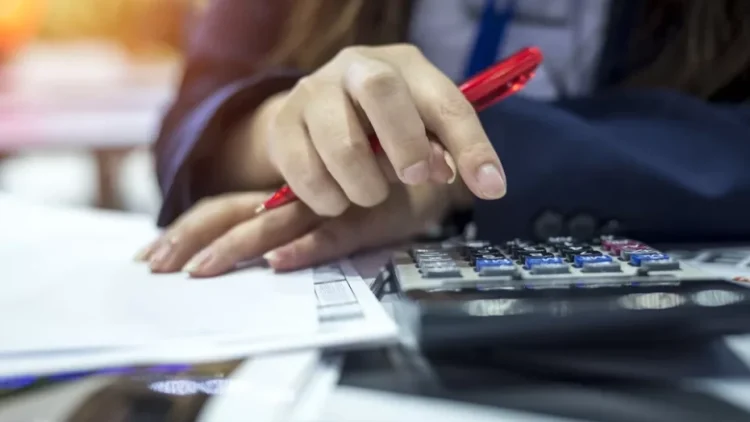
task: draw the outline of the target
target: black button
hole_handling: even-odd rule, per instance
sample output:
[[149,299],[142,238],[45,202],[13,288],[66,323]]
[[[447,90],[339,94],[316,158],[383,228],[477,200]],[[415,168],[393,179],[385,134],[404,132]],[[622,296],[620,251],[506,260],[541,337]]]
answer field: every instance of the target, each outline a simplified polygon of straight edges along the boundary
[[521,264],[525,264],[526,259],[529,258],[553,258],[554,254],[546,252],[529,252],[527,253],[523,253],[518,256],[517,259]]
[[564,219],[562,215],[558,213],[550,211],[545,211],[533,222],[533,233],[537,240],[542,241],[551,237],[556,237],[562,235]]
[[542,247],[537,247],[530,246],[524,247],[514,248],[509,250],[510,254],[516,259],[523,255],[531,253],[547,253],[546,249]]
[[593,238],[595,236],[597,227],[597,221],[593,216],[586,214],[580,214],[575,216],[568,221],[568,231],[571,236],[577,239],[585,240]]

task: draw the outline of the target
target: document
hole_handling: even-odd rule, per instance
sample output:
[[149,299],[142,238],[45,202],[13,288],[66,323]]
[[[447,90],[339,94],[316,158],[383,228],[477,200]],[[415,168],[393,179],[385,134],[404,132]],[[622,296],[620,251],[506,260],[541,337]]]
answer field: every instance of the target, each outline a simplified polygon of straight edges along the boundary
[[151,347],[195,338],[203,342],[229,340],[249,342],[313,334],[318,328],[316,300],[310,270],[280,275],[267,268],[249,268],[213,279],[192,279],[183,274],[153,275],[144,264],[132,261],[134,253],[158,234],[149,218],[115,213],[49,208],[0,197],[0,259],[2,266],[0,287],[0,359],[15,356],[130,347]]
[[0,374],[0,378],[53,373],[84,371],[110,367],[153,365],[168,363],[204,363],[286,351],[297,351],[321,348],[348,348],[397,342],[397,331],[395,324],[348,260],[291,274],[277,274],[266,268],[247,268],[222,277],[207,279],[191,279],[184,274],[152,275],[143,264],[132,262],[134,252],[158,234],[147,217],[86,210],[52,209],[0,196],[0,261],[4,266],[0,286]]

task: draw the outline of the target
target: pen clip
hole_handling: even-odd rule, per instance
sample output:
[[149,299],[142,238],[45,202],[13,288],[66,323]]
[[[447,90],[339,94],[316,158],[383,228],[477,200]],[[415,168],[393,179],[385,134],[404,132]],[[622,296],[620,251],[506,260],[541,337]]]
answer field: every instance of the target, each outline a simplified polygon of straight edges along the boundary
[[463,84],[460,88],[469,101],[473,104],[477,111],[481,111],[521,90],[533,77],[536,70],[542,61],[542,53],[537,47],[529,47],[521,50],[515,54],[480,73]]

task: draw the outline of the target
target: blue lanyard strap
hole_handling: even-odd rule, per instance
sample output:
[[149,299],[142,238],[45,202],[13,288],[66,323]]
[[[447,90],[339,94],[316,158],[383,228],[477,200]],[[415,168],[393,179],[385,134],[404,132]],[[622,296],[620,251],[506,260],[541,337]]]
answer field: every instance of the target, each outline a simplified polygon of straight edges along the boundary
[[499,48],[502,44],[507,31],[507,27],[514,17],[517,0],[509,0],[507,6],[502,10],[498,11],[496,5],[496,0],[485,0],[483,9],[475,42],[464,73],[464,78],[467,79],[490,66],[496,61]]

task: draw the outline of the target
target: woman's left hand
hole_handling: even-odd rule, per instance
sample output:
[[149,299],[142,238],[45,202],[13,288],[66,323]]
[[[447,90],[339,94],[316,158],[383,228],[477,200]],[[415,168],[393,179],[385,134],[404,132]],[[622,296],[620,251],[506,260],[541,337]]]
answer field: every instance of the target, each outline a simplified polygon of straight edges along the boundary
[[440,223],[448,212],[471,201],[471,194],[459,183],[415,186],[394,185],[387,200],[372,208],[351,207],[341,216],[333,218],[320,217],[300,201],[254,216],[254,210],[269,197],[268,192],[254,192],[223,195],[207,199],[197,204],[173,224],[156,240],[139,254],[138,259],[148,262],[153,272],[169,272],[184,271],[195,277],[207,277],[219,275],[234,269],[236,264],[263,256],[276,270],[293,270],[344,257],[358,251],[407,240],[425,231],[429,226]]

